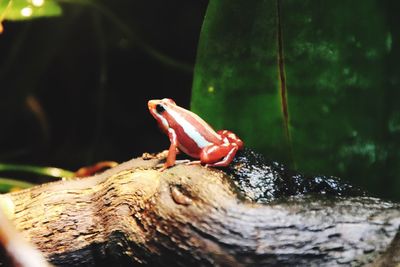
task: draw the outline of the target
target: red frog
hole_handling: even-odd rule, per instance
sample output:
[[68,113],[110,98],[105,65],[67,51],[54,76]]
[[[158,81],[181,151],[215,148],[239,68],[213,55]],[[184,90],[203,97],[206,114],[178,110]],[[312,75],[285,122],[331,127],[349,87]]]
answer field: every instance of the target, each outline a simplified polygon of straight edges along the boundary
[[152,100],[148,101],[148,107],[150,112],[157,121],[161,129],[167,134],[171,142],[168,153],[167,159],[164,165],[163,170],[175,164],[176,154],[178,149],[191,157],[200,159],[194,163],[201,163],[207,166],[212,166],[219,167],[228,166],[233,159],[237,151],[243,148],[243,141],[232,132],[225,130],[221,130],[216,132],[202,119],[196,114],[177,105],[172,99],[165,98],[160,100]]

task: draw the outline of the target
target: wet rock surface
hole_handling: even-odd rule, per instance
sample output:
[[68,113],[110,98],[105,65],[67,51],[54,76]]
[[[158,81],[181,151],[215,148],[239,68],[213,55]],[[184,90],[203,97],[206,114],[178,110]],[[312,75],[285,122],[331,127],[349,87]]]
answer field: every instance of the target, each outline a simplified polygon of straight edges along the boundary
[[340,196],[342,197],[363,196],[367,195],[364,191],[348,183],[337,177],[320,175],[318,176],[308,176],[292,171],[282,164],[267,159],[262,155],[248,148],[238,152],[234,160],[225,170],[232,178],[232,180],[241,196],[248,200],[260,203],[269,203],[273,201],[289,197],[304,196],[320,196],[331,197]]

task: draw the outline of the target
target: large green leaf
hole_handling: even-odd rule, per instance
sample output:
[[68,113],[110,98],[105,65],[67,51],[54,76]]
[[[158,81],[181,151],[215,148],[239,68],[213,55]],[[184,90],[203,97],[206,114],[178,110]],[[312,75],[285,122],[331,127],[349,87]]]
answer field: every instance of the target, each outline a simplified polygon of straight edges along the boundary
[[53,0],[2,0],[0,3],[0,20],[26,20],[34,18],[44,17],[57,16],[61,15],[62,11],[60,5]]
[[262,1],[228,0],[212,0],[209,5],[201,33],[192,94],[192,110],[204,117],[215,127],[233,130],[239,134],[248,146],[258,149],[271,158],[287,162],[304,172],[338,175],[348,178],[386,196],[396,196],[396,185],[400,184],[399,172],[400,153],[399,56],[398,21],[394,6],[400,7],[394,2],[383,2],[375,0],[325,1],[266,0]]

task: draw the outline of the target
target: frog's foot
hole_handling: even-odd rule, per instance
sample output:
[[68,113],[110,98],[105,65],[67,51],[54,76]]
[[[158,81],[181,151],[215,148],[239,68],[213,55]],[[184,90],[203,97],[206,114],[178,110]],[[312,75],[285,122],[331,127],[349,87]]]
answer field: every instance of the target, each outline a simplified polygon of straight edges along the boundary
[[161,172],[169,168],[170,167],[171,167],[175,165],[168,165],[165,163],[160,163],[156,165],[155,168]]
[[156,169],[157,167],[158,171],[162,172],[167,169],[170,168],[164,164],[158,164],[157,166],[156,164]]
[[186,160],[176,160],[176,164],[189,164],[192,162],[188,159],[184,159]]
[[201,161],[199,160],[194,161],[186,160],[188,161],[184,164],[189,165],[194,165],[201,164]]
[[175,165],[180,164],[189,164],[192,162],[188,159],[184,159],[186,160],[176,160],[174,164],[174,165],[170,165],[163,163],[157,164],[156,167],[158,169],[161,171],[163,171],[169,168],[169,167],[173,167]]

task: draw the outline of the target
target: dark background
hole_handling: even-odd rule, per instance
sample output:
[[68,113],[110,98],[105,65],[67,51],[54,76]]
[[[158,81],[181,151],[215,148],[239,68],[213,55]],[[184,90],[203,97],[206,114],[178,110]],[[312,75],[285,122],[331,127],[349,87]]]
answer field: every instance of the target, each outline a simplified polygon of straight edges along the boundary
[[207,0],[176,0],[170,1],[157,0],[153,1],[98,1],[100,7],[64,4],[62,17],[19,22],[4,22],[4,32],[0,37],[0,91],[2,96],[0,100],[0,162],[56,166],[73,170],[85,165],[104,160],[126,161],[145,152],[156,152],[168,148],[168,138],[159,131],[155,121],[148,112],[146,102],[150,99],[168,97],[185,107],[189,106],[196,50],[200,31],[207,4]]

